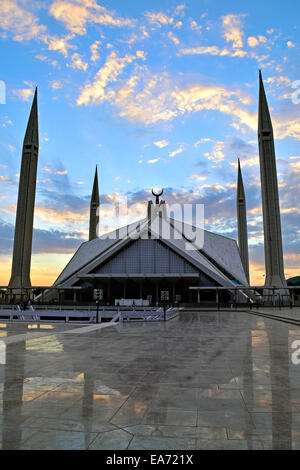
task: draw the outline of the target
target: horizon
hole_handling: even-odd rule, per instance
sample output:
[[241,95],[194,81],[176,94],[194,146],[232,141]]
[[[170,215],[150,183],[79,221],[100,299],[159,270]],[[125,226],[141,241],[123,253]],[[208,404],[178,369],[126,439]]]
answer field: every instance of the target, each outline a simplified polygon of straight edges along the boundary
[[295,20],[300,14],[300,5],[293,6],[283,17],[278,5],[269,8],[270,0],[263,5],[256,0],[241,7],[236,0],[222,5],[215,1],[167,1],[162,9],[156,1],[131,2],[127,5],[118,0],[103,2],[92,0],[51,0],[47,1],[5,0],[0,3],[0,39],[4,53],[1,79],[6,85],[6,102],[1,104],[0,215],[0,285],[6,285],[10,279],[18,183],[23,141],[35,86],[38,85],[39,129],[40,140],[31,271],[31,285],[51,286],[81,243],[88,240],[89,206],[96,164],[98,168],[101,222],[113,231],[116,221],[109,212],[101,212],[101,206],[126,198],[140,210],[140,218],[146,217],[152,187],[162,187],[167,204],[204,204],[206,230],[237,240],[236,201],[237,159],[240,159],[246,196],[251,284],[263,286],[264,282],[263,232],[257,135],[258,107],[258,70],[261,69],[274,129],[284,257],[286,279],[300,275],[300,213],[298,205],[300,162],[300,100],[292,98],[300,87],[299,54],[299,29]]

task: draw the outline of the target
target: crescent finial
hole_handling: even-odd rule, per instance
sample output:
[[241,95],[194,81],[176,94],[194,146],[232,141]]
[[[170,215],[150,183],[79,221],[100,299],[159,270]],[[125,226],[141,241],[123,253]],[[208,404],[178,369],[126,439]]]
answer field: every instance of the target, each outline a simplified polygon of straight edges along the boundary
[[156,199],[156,204],[159,204],[159,198],[163,193],[163,189],[160,190],[160,192],[155,192],[155,188],[152,188],[152,193],[154,197],[155,195]]

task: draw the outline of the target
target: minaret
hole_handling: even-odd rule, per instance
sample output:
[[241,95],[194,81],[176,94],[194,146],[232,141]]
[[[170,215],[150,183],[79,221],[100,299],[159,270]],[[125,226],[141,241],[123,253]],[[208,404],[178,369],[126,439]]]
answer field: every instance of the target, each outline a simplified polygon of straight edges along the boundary
[[266,274],[265,287],[286,287],[286,282],[284,273],[282,241],[279,200],[274,140],[272,124],[265,92],[261,72],[260,70],[259,75],[259,105],[258,128],[258,136],[261,180],[262,204],[263,217],[264,237],[265,264]]
[[8,287],[19,289],[31,287],[30,274],[32,244],[33,226],[37,169],[39,145],[38,128],[37,87],[36,88],[29,118],[23,144],[21,168],[20,173],[18,197],[15,230],[11,279]]
[[249,284],[249,264],[248,245],[247,226],[246,203],[244,188],[241,170],[240,164],[240,160],[238,158],[238,168],[237,191],[237,197],[236,201],[237,207],[237,214],[238,236],[238,242],[241,259],[246,277]]
[[94,181],[91,199],[90,206],[90,214],[89,235],[89,241],[94,239],[98,237],[97,230],[99,222],[99,206],[100,202],[99,195],[98,180],[97,165],[96,167]]

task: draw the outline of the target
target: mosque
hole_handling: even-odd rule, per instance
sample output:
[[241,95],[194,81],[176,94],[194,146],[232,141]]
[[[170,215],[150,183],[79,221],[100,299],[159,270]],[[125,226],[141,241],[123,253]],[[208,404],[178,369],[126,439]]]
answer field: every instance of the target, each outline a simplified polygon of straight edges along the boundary
[[[162,194],[153,193],[156,202],[148,201],[148,210],[143,219],[99,237],[97,233],[100,200],[98,185],[98,174],[96,169],[90,207],[89,240],[82,243],[53,285],[53,289],[48,292],[48,300],[54,300],[57,295],[62,296],[64,300],[83,301],[90,302],[93,298],[94,289],[98,289],[104,302],[113,304],[122,299],[142,299],[152,305],[160,301],[163,293],[168,293],[168,301],[189,303],[209,300],[213,290],[202,291],[200,300],[199,291],[190,289],[190,287],[224,287],[223,296],[231,297],[230,289],[238,286],[245,287],[249,286],[249,268],[246,201],[240,163],[238,161],[237,193],[236,197],[237,209],[238,241],[177,220],[169,215],[166,201],[158,199]],[[264,230],[265,263],[266,267],[266,287],[275,287],[282,290],[286,285],[284,274],[276,162],[272,124],[261,74],[259,74],[259,98],[258,133]],[[39,143],[38,134],[37,89],[36,89],[24,139],[16,219],[12,271],[8,288],[16,295],[24,289],[31,289],[30,270],[36,179]],[[240,292],[240,297],[247,301],[245,293]],[[200,244],[194,240],[202,240]],[[168,236],[164,236],[167,230]]]

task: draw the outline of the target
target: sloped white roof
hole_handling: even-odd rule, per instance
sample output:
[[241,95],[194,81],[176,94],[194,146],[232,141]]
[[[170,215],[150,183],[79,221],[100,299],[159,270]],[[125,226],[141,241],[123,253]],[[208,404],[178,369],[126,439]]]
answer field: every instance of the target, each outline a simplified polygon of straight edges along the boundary
[[[189,230],[196,230],[198,235],[204,237],[204,243],[200,252],[195,245],[195,249],[187,249],[187,247],[191,248],[192,243],[182,237],[178,239],[174,236],[167,240],[161,240],[164,242],[202,270],[224,286],[233,285],[224,272],[218,268],[218,264],[242,284],[248,285],[241,261],[237,244],[235,240],[186,224],[184,224],[183,233],[188,233]],[[127,241],[120,240],[117,235],[118,229],[96,239],[83,243],[78,249],[66,267],[55,282],[54,285],[58,285],[63,282],[72,285],[78,279],[74,275],[88,272],[103,261],[105,257],[113,255],[116,249],[123,245]],[[148,230],[147,219],[143,219],[120,229],[128,232],[134,232],[137,238]],[[167,222],[174,226],[174,219],[165,218]],[[206,258],[206,254],[211,258],[216,261],[217,266],[208,258]],[[175,225],[175,231],[181,231],[176,224]]]
[[[118,242],[117,236],[114,237],[118,229],[109,234],[105,234],[98,238],[82,243],[55,282],[54,285],[57,285],[88,264],[94,259],[103,253],[108,249]],[[129,231],[134,229],[139,226],[143,226],[147,219],[143,219],[126,226]],[[110,238],[107,236],[110,235]]]
[[202,235],[204,243],[203,242],[202,252],[217,261],[217,263],[230,273],[238,280],[247,285],[247,280],[241,260],[238,246],[236,240],[229,238],[225,236],[196,227],[185,223],[184,226],[194,230],[195,230]]

